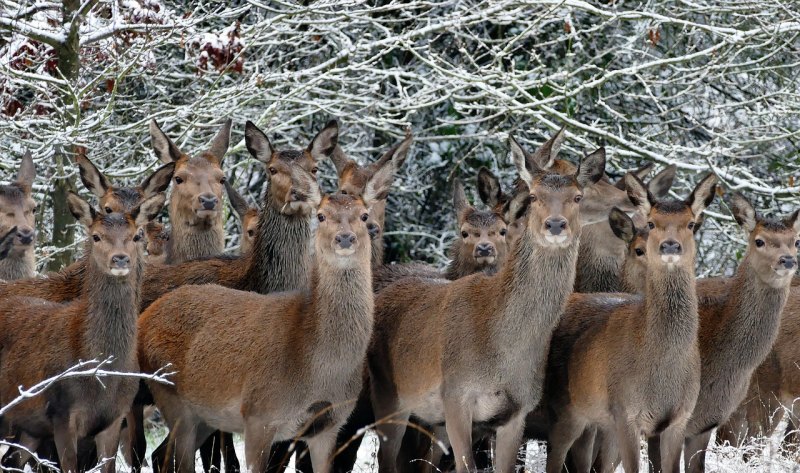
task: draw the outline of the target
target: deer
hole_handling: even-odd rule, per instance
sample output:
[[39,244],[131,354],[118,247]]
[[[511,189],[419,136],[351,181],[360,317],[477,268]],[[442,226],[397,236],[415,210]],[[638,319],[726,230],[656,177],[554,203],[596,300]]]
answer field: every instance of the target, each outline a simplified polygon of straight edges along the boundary
[[245,253],[249,252],[253,245],[258,227],[258,219],[259,211],[258,206],[250,205],[246,199],[234,189],[232,185],[226,181],[225,187],[230,204],[237,216],[241,224],[240,253]]
[[168,209],[171,225],[171,238],[167,244],[165,263],[174,264],[194,259],[219,255],[224,251],[225,239],[222,206],[225,178],[221,167],[224,156],[228,149],[232,122],[228,118],[218,133],[212,140],[208,149],[197,156],[191,156],[181,151],[162,130],[156,120],[152,119],[149,126],[152,147],[157,157],[165,164],[174,163],[175,169],[173,178],[174,184]]
[[151,264],[165,264],[166,260],[165,250],[170,237],[170,233],[162,223],[158,222],[149,222],[145,228],[145,234],[147,242],[146,248],[147,252],[147,261]]
[[[636,472],[639,467],[639,435],[660,436],[663,471],[676,471],[685,431],[700,389],[700,356],[696,341],[699,328],[698,306],[694,273],[695,246],[692,229],[698,217],[714,199],[717,177],[712,173],[701,180],[686,200],[657,200],[634,174],[625,175],[628,196],[648,225],[646,286],[643,298],[573,293],[551,340],[546,375],[546,388],[543,401],[549,413],[549,446],[546,469],[548,473],[560,472],[568,452],[572,447],[578,471],[589,471],[592,461],[593,425],[603,432],[607,440],[602,448],[604,465],[616,465],[615,447],[619,447],[625,472]],[[629,218],[621,212],[614,212],[621,218]]]
[[[85,155],[78,154],[76,160],[84,186],[99,198],[99,208],[106,213],[119,213],[126,212],[140,205],[143,201],[153,197],[166,190],[171,180],[174,164],[163,165],[137,185],[132,187],[114,186]],[[24,296],[38,298],[60,303],[72,301],[80,292],[87,262],[82,258],[58,272],[49,273],[41,277],[0,283],[0,299],[13,296]]]
[[593,153],[583,158],[574,175],[563,175],[545,170],[511,137],[511,151],[525,185],[512,198],[520,204],[529,206],[522,234],[506,264],[495,275],[475,274],[451,282],[419,278],[402,279],[380,292],[376,299],[375,333],[368,358],[371,397],[380,437],[379,464],[381,472],[403,471],[404,466],[396,462],[407,420],[412,414],[428,425],[437,426],[437,437],[446,437],[452,446],[458,473],[475,470],[472,448],[473,429],[497,432],[495,472],[512,472],[520,444],[525,416],[538,403],[547,344],[573,285],[581,224],[602,220],[603,216],[583,201],[597,190],[589,190],[601,180],[605,163],[605,152]]
[[0,185],[0,233],[6,234],[12,228],[16,228],[16,236],[8,250],[7,256],[0,261],[0,281],[9,281],[28,278],[35,276],[35,217],[36,203],[32,197],[32,187],[35,176],[35,166],[30,152],[26,151],[21,161],[15,180],[7,185]]
[[[16,296],[4,298],[0,307],[0,324],[4,329],[0,335],[0,405],[4,405],[19,396],[19,385],[31,386],[45,378],[56,376],[82,360],[101,359],[111,360],[103,368],[123,372],[137,372],[136,343],[139,294],[144,262],[141,227],[158,214],[165,203],[165,194],[157,194],[126,213],[106,213],[89,205],[76,194],[70,193],[67,200],[71,213],[87,230],[86,267],[80,293],[75,300],[66,303]],[[93,438],[101,457],[107,460],[102,467],[103,472],[114,472],[121,422],[137,391],[138,379],[116,377],[104,379],[103,383],[76,379],[61,379],[44,393],[10,409],[0,417],[0,431],[11,429],[21,432],[21,444],[29,451],[35,451],[43,438],[54,438],[63,472],[78,472],[77,441],[86,438]],[[26,461],[27,452],[23,452],[21,462]]]
[[140,319],[139,355],[144,371],[171,362],[178,370],[173,387],[147,383],[170,428],[170,466],[181,473],[194,471],[194,449],[215,429],[244,432],[247,467],[252,471],[265,471],[273,442],[301,438],[308,444],[314,472],[329,472],[338,429],[344,424],[361,387],[363,364],[372,331],[373,303],[371,267],[372,247],[368,225],[370,208],[386,194],[393,178],[394,166],[382,167],[368,180],[361,197],[338,193],[322,197],[312,175],[299,167],[292,172],[306,175],[308,203],[315,208],[319,224],[314,241],[315,253],[309,287],[269,296],[214,285],[181,287],[158,299],[144,311]]
[[16,236],[17,227],[12,227],[8,232],[0,237],[0,261],[6,258],[13,247]]
[[[582,232],[575,288],[575,292],[620,292],[622,288],[619,278],[620,268],[625,258],[625,248],[623,242],[611,232],[611,228],[606,221],[583,227]],[[673,182],[677,167],[672,165],[665,168],[654,176],[648,183],[648,188],[656,198],[662,198],[666,196]],[[644,179],[654,167],[651,163],[633,171],[640,179]],[[624,191],[624,179],[620,179],[614,186]]]

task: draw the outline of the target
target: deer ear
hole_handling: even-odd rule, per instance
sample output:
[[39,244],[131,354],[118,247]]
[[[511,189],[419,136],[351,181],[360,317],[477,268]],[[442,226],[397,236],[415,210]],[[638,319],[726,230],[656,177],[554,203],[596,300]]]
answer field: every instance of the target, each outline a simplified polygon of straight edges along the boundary
[[399,169],[403,164],[406,158],[411,145],[413,141],[413,135],[409,127],[407,128],[405,138],[398,144],[394,146],[384,153],[381,157],[375,164],[380,168],[390,161],[393,163],[395,170]]
[[481,167],[479,170],[477,179],[479,196],[482,202],[491,208],[496,208],[505,200],[499,179],[490,171],[485,167]]
[[183,154],[179,149],[164,133],[155,119],[151,119],[149,126],[151,140],[151,144],[158,158],[164,163],[168,163],[179,160]]
[[365,186],[365,189],[362,195],[362,199],[367,207],[371,208],[377,201],[386,199],[394,179],[394,173],[395,169],[394,162],[390,163],[381,167],[370,177]]
[[533,174],[540,171],[540,169],[532,159],[530,159],[530,155],[526,152],[513,136],[509,135],[509,145],[512,161],[516,168],[520,179],[525,182],[526,185],[531,186],[533,179]]
[[329,157],[334,153],[334,149],[337,148],[339,128],[336,120],[330,120],[325,126],[313,139],[309,145],[307,150],[312,156],[315,161],[319,162]]
[[562,126],[557,132],[530,156],[530,159],[534,161],[539,169],[548,169],[552,167],[556,158],[565,139],[565,126]]
[[344,171],[350,163],[355,163],[355,161],[347,157],[342,148],[337,144],[330,156],[331,160],[335,167],[338,176],[340,179]]
[[211,142],[207,153],[214,157],[218,163],[221,163],[229,147],[232,123],[232,121],[229,117],[224,123],[220,130]]
[[17,227],[15,226],[9,230],[6,234],[0,237],[0,260],[5,259],[13,246],[14,241],[16,237]]
[[649,191],[638,177],[634,174],[629,172],[624,177],[626,191],[629,199],[641,216],[645,217],[649,214],[651,206],[654,202],[653,198]]
[[226,180],[225,187],[228,197],[231,206],[237,215],[241,222],[244,218],[244,217],[248,210],[249,206],[245,198],[235,190],[231,184]]
[[614,234],[628,245],[634,238],[636,233],[633,221],[627,214],[615,206],[609,213],[609,224]]
[[603,147],[586,156],[581,161],[575,175],[576,179],[581,187],[585,187],[596,183],[603,177],[605,170],[606,157],[605,148]]
[[[642,180],[646,178],[656,165],[653,163],[648,163],[632,171],[630,171]],[[615,183],[615,187],[621,190],[625,190],[625,182],[623,177]]]
[[655,175],[649,182],[647,185],[649,191],[657,198],[662,198],[666,197],[673,183],[676,176],[677,166],[673,164],[668,166]]
[[149,198],[160,192],[164,192],[168,187],[174,174],[175,164],[174,162],[162,166],[149,176],[141,183],[140,187],[142,191],[144,199]]
[[456,215],[460,219],[463,212],[464,212],[470,208],[470,205],[467,199],[463,184],[459,178],[455,178],[453,182],[453,203]]
[[96,215],[94,208],[79,196],[70,190],[67,196],[67,203],[70,211],[77,221],[84,225],[86,228],[90,227]]
[[732,194],[730,201],[730,207],[734,218],[739,225],[749,233],[754,230],[757,222],[757,216],[755,210],[752,205],[743,195],[738,192]]
[[800,210],[796,210],[788,217],[787,222],[787,226],[791,226],[796,233],[800,235]]
[[76,157],[76,162],[78,166],[81,180],[87,189],[98,197],[103,197],[112,185],[106,176],[102,174],[92,162],[83,154],[79,153]]
[[695,218],[699,215],[710,205],[714,198],[716,193],[717,176],[713,173],[710,173],[700,181],[685,202],[690,206]]
[[515,190],[513,196],[503,205],[503,213],[507,224],[511,224],[523,216],[528,209],[530,204],[530,192],[529,188],[525,182],[521,180],[517,180],[515,184]]
[[251,121],[247,121],[245,127],[245,143],[248,150],[253,157],[263,163],[269,163],[270,160],[275,151],[270,142],[266,134],[262,131]]
[[135,220],[136,225],[140,227],[155,219],[161,211],[166,201],[166,193],[161,192],[145,200],[137,207],[130,212],[131,217]]
[[19,184],[27,189],[31,189],[35,178],[35,167],[31,153],[28,149],[24,154],[22,158],[16,180]]

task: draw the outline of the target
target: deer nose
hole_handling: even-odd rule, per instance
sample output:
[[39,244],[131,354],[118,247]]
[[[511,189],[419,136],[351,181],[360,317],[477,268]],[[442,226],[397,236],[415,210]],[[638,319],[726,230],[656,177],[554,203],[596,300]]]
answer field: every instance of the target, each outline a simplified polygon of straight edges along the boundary
[[123,268],[123,269],[128,267],[130,263],[130,257],[127,255],[114,255],[111,259],[112,265],[117,268]]
[[660,244],[660,253],[663,255],[677,255],[681,254],[682,248],[680,243],[674,240],[666,240]]
[[545,228],[553,235],[560,235],[561,232],[566,229],[567,223],[566,219],[562,217],[558,217],[556,218],[548,218],[545,222]]
[[306,196],[301,192],[296,189],[292,189],[290,192],[290,201],[293,202],[301,202],[306,200]]
[[378,237],[380,234],[381,229],[380,226],[375,223],[372,222],[368,222],[370,223],[367,223],[367,228],[370,238],[370,239],[374,239]]
[[214,210],[219,202],[219,198],[212,194],[203,194],[198,197],[202,210]]
[[29,228],[20,228],[17,232],[17,236],[21,244],[25,244],[25,245],[29,244],[33,241],[34,233],[33,229]]
[[795,267],[797,263],[796,259],[792,256],[786,255],[779,257],[779,264],[783,266],[786,269],[791,269]]
[[355,244],[357,238],[355,234],[350,232],[346,233],[341,233],[336,235],[335,240],[339,247],[343,249],[347,249],[351,247],[351,246]]
[[495,248],[491,243],[483,243],[476,245],[476,254],[480,257],[484,257],[493,256]]

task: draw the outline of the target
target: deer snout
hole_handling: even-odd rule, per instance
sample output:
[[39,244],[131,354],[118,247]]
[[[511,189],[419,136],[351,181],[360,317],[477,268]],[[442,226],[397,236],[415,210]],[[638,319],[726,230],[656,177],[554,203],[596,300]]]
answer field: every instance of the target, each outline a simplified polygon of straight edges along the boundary
[[682,251],[682,248],[680,243],[674,240],[664,240],[660,245],[659,250],[661,255],[680,255]]
[[339,232],[335,237],[336,248],[335,251],[337,255],[343,256],[347,256],[352,255],[355,251],[354,247],[357,241],[357,238],[355,234],[351,232]]
[[381,232],[381,227],[375,223],[373,222],[368,222],[367,225],[367,229],[371,240],[373,240],[379,237]]
[[216,195],[212,194],[202,194],[198,196],[199,202],[202,210],[208,211],[215,210],[219,203],[219,199]]
[[495,255],[495,248],[493,244],[489,243],[480,243],[476,245],[474,253],[475,257],[491,257]]
[[33,242],[34,234],[34,230],[29,227],[18,227],[17,233],[17,237],[21,245],[28,245]]
[[118,254],[111,257],[111,271],[112,275],[119,276],[123,276],[127,275],[130,269],[130,256],[123,254]]
[[567,228],[568,223],[566,219],[562,217],[551,217],[545,220],[545,229],[552,235],[559,236],[561,232]]

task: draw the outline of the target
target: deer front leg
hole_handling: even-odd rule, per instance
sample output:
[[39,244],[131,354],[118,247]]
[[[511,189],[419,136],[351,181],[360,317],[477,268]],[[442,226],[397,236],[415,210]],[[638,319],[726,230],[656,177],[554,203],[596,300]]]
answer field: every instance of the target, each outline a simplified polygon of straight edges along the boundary
[[330,473],[332,464],[332,455],[335,448],[338,429],[331,428],[311,438],[306,440],[309,450],[314,473]]
[[95,436],[95,443],[97,450],[98,459],[102,465],[102,473],[114,473],[117,452],[119,447],[120,428],[123,418],[119,418],[108,427]]
[[250,418],[246,419],[245,430],[245,457],[248,470],[254,472],[262,472],[266,471],[269,465],[269,459],[271,450],[271,446],[276,432],[276,428],[263,420],[264,419]]
[[[685,471],[688,473],[701,473],[705,471],[705,460],[706,450],[710,441],[712,430],[708,431],[685,439],[685,448],[684,453]],[[680,457],[680,450],[678,450],[678,460]],[[676,472],[680,465],[676,465]]]
[[68,418],[56,418],[54,421],[54,438],[59,458],[59,462],[61,466],[61,471],[65,473],[77,473],[77,436]]
[[526,413],[520,412],[507,423],[499,428],[496,433],[495,454],[495,466],[494,471],[498,473],[513,473],[523,435]]
[[445,423],[448,437],[452,448],[456,466],[456,473],[474,472],[476,469],[474,458],[472,451],[472,411],[459,397],[445,394],[444,398]]

